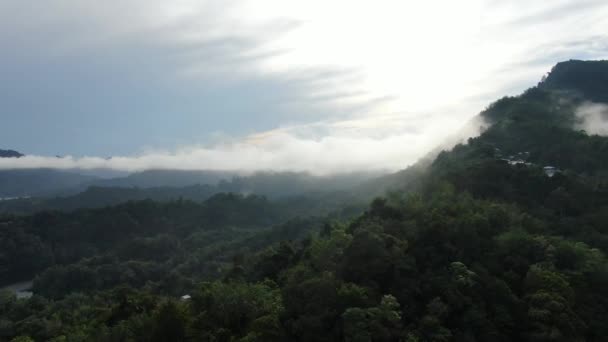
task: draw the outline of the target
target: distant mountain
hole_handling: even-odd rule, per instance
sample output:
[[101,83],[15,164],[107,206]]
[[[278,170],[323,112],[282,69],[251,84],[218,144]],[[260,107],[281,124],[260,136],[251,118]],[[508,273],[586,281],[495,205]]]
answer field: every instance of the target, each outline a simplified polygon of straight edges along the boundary
[[196,185],[187,187],[160,187],[156,188],[102,187],[93,186],[86,189],[85,191],[72,195],[52,197],[36,197],[15,199],[0,201],[0,213],[15,213],[20,214],[29,213],[33,213],[46,210],[52,210],[69,211],[81,208],[98,208],[130,201],[145,200],[149,199],[163,202],[182,198],[195,201],[202,201],[207,199],[219,191],[214,186],[206,185]]
[[[7,198],[37,196],[49,195],[65,189],[72,188],[84,183],[88,183],[98,178],[97,177],[80,174],[76,172],[69,172],[51,169],[10,169],[6,170],[0,170],[0,199]],[[0,158],[20,158],[26,156],[17,151],[9,149],[7,150],[0,149]]]
[[92,185],[106,187],[137,187],[142,188],[165,187],[183,187],[200,184],[214,185],[218,183],[222,180],[227,180],[238,175],[238,172],[225,171],[197,170],[193,171],[183,170],[147,170],[145,171],[133,173],[124,177],[118,177],[107,179],[96,180]]
[[[275,199],[305,197],[309,199],[316,199],[320,206],[333,207],[334,203],[343,202],[358,197],[367,199],[369,196],[359,196],[351,190],[371,179],[377,178],[378,173],[352,173],[327,176],[317,176],[306,173],[288,172],[262,172],[247,176],[236,176],[229,179],[224,179],[214,184],[189,184],[185,186],[151,186],[147,187],[127,186],[129,184],[155,184],[153,183],[127,183],[128,180],[140,180],[136,177],[129,177],[110,180],[101,180],[97,179],[79,184],[74,189],[89,184],[104,184],[104,186],[90,186],[81,192],[75,193],[69,193],[64,190],[62,195],[52,196],[38,196],[30,198],[0,201],[0,212],[29,213],[45,210],[73,210],[79,208],[95,208],[122,203],[128,201],[150,199],[157,201],[169,201],[181,198],[201,202],[218,193],[256,194]],[[162,171],[163,176],[173,175],[178,178],[182,171]],[[123,186],[105,186],[109,184],[118,184]],[[192,177],[191,182],[198,179]],[[213,181],[212,177],[205,181]],[[192,175],[196,172],[187,172]],[[152,172],[144,174],[156,174]]]
[[19,158],[24,156],[24,155],[16,151],[12,150],[4,150],[0,149],[0,158]]
[[17,170],[0,170],[0,198],[13,197],[23,197],[48,195],[66,189],[75,187],[81,184],[91,182],[96,178],[92,176],[88,176],[67,172],[49,169],[19,169]]
[[[146,198],[163,199],[184,197],[196,200],[203,200],[216,193],[227,192],[264,195],[273,198],[315,193],[328,193],[349,190],[368,180],[375,178],[383,174],[379,172],[358,172],[337,174],[328,176],[317,176],[304,172],[259,172],[245,176],[236,172],[222,171],[210,171],[152,170],[135,173],[127,176],[107,179],[72,171],[61,171],[46,169],[34,169],[30,170],[8,170],[0,171],[0,197],[24,197],[71,198],[81,193],[87,193],[86,200],[80,204],[89,207],[119,203],[123,201]],[[95,188],[93,200],[90,195],[89,188]],[[79,203],[66,199],[61,202]],[[132,189],[129,191],[123,191],[119,189]]]

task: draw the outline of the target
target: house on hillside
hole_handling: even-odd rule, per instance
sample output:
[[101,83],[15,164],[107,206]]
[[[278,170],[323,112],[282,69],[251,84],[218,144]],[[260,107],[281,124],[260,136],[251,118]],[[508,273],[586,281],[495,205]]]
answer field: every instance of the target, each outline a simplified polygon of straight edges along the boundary
[[527,165],[528,163],[521,159],[512,159],[507,162],[511,165]]
[[499,148],[495,148],[495,158],[497,158],[508,163],[509,165],[514,166],[530,166],[534,164],[528,161],[528,160],[530,156],[530,152],[518,152],[518,153],[514,155],[510,155],[506,158],[502,157],[502,153]]

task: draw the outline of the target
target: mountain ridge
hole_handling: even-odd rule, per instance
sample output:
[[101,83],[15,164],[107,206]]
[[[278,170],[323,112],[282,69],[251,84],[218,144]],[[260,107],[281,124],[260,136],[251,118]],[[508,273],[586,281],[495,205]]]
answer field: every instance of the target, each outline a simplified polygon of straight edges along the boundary
[[19,158],[24,156],[25,155],[17,151],[9,149],[6,150],[0,149],[0,158]]

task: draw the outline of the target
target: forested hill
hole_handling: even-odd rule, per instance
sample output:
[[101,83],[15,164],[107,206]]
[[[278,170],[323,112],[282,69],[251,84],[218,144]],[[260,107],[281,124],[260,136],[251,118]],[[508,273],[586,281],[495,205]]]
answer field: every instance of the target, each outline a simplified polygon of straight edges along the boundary
[[[606,138],[584,130],[583,119],[576,114],[587,105],[608,105],[608,61],[574,61],[560,62],[536,86],[529,89],[519,96],[505,97],[489,105],[474,122],[489,127],[478,137],[469,140],[467,144],[457,146],[451,151],[444,151],[437,159],[433,153],[408,169],[367,182],[362,188],[362,193],[374,192],[378,189],[412,191],[421,191],[422,184],[430,182],[437,184],[434,174],[456,174],[466,168],[467,173],[482,173],[485,175],[469,181],[493,183],[491,170],[484,169],[474,170],[472,168],[492,165],[504,170],[511,170],[505,166],[509,160],[533,163],[532,167],[527,169],[537,171],[540,175],[540,168],[553,165],[566,173],[572,172],[587,177],[608,178],[608,143]],[[603,119],[604,131],[608,133],[608,107],[604,107]]]
[[[569,211],[600,210],[606,202],[608,181],[608,138],[580,129],[584,119],[578,113],[590,103],[587,94],[595,100],[599,100],[597,93],[588,89],[588,83],[597,82],[595,75],[604,75],[608,69],[608,62],[590,62],[573,61],[558,64],[543,82],[518,97],[504,98],[492,104],[480,115],[492,125],[478,137],[469,140],[468,144],[456,146],[452,151],[440,154],[431,167],[427,183],[434,184],[444,180],[479,197],[510,201],[527,206],[546,206],[558,196],[564,201],[569,201]],[[558,171],[554,177],[545,177],[543,167],[553,167]],[[580,69],[581,74],[595,79],[586,83],[576,72]],[[597,125],[608,125],[608,121],[598,120]],[[594,103],[595,108],[604,108],[602,104]],[[596,87],[608,90],[607,84]],[[589,68],[597,71],[590,75]],[[554,71],[560,75],[554,77]]]
[[[490,125],[481,135],[438,155],[434,161],[412,167],[379,182],[394,190],[384,198],[375,199],[363,214],[353,219],[287,219],[280,214],[291,210],[252,196],[219,195],[202,204],[181,201],[159,204],[149,201],[68,214],[46,213],[25,217],[6,217],[1,224],[0,270],[15,266],[13,262],[24,262],[37,271],[32,299],[18,300],[6,292],[0,298],[0,339],[91,341],[582,341],[605,341],[608,331],[608,138],[582,129],[581,107],[604,101],[608,63],[571,61],[558,64],[542,82],[519,96],[500,99],[480,114]],[[48,255],[47,264],[37,264],[40,254]],[[26,240],[33,248],[24,250],[16,247]]]
[[[539,86],[528,90],[521,96],[501,99],[490,106],[481,115],[492,124],[491,128],[474,142],[494,145],[505,156],[529,151],[528,159],[537,163],[559,166],[560,168],[587,174],[595,174],[605,172],[608,167],[608,146],[605,138],[584,131],[585,117],[579,115],[591,101],[608,101],[608,78],[607,74],[608,62],[589,62],[574,61],[558,64]],[[600,116],[596,125],[608,125],[608,117],[600,117],[605,113],[592,113]],[[589,70],[596,70],[592,74]],[[585,75],[589,77],[580,78]]]
[[570,61],[558,63],[544,79],[539,83],[539,88],[547,90],[569,91],[574,92],[590,101],[601,102],[608,103],[608,61],[590,61],[570,60]]

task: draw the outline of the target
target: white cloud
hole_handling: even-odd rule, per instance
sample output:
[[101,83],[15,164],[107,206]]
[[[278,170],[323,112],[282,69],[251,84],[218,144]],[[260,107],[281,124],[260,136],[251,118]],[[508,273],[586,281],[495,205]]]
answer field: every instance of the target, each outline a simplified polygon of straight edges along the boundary
[[[405,168],[426,153],[436,148],[439,140],[443,142],[442,148],[449,148],[471,136],[477,136],[484,124],[477,120],[470,120],[461,130],[462,123],[457,120],[446,118],[438,113],[419,116],[417,121],[404,121],[400,115],[389,115],[381,118],[344,120],[332,122],[320,122],[304,125],[287,127],[251,135],[243,139],[220,138],[223,142],[208,146],[193,146],[172,151],[148,151],[139,156],[128,156],[107,158],[66,156],[62,157],[28,156],[20,158],[0,158],[0,169],[32,168],[83,169],[111,169],[131,172],[153,169],[258,171],[305,171],[321,175],[353,171],[394,171]],[[419,132],[428,130],[427,126],[435,127],[434,134],[424,135]],[[432,121],[441,121],[442,126]]]
[[585,130],[588,134],[604,136],[608,136],[608,105],[596,103],[585,103],[577,108],[575,113],[577,118],[579,121],[574,128],[581,130]]

